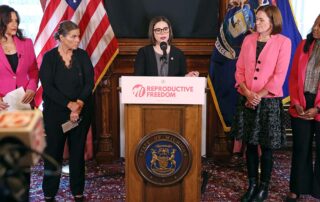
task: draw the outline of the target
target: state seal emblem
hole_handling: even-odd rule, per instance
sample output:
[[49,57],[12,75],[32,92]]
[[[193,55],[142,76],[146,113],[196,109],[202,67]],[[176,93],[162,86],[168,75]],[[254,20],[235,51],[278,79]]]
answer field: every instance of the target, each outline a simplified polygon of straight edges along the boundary
[[146,180],[154,184],[166,186],[177,182],[183,179],[183,178],[188,172],[191,166],[192,160],[192,154],[191,149],[187,141],[184,137],[179,134],[174,133],[166,131],[161,131],[146,135],[140,142],[136,150],[135,157],[135,161],[136,167],[140,175]]

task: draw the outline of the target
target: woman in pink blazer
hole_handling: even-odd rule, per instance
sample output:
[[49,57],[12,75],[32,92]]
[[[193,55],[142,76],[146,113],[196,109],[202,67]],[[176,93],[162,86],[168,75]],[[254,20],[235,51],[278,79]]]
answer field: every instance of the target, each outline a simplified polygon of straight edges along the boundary
[[[300,194],[311,194],[316,198],[320,199],[320,14],[314,23],[311,33],[307,35],[307,39],[302,41],[296,50],[289,79],[289,90],[291,102],[289,110],[291,117],[293,148],[290,181],[290,192],[287,197],[287,202],[296,201]],[[313,166],[313,138],[315,139],[316,153],[315,162]]]
[[[19,17],[17,12],[12,8],[6,5],[1,5],[0,8],[0,80],[0,111],[4,110],[9,107],[7,103],[3,102],[3,97],[8,93],[22,86],[26,92],[21,101],[23,103],[31,103],[35,94],[38,82],[38,70],[34,51],[32,41],[23,37],[21,30],[18,28],[19,24]],[[21,173],[19,173],[21,186],[17,186],[17,190],[9,190],[11,191],[19,192],[21,201],[29,201],[30,172],[23,172],[27,169],[21,169]],[[4,201],[7,201],[5,197]],[[23,176],[23,180],[21,176]]]
[[[256,32],[247,36],[244,40],[237,63],[235,76],[236,80],[236,87],[240,94],[235,119],[233,122],[231,134],[237,139],[242,139],[247,145],[246,155],[249,183],[249,187],[246,193],[242,196],[241,201],[264,201],[268,195],[268,190],[273,164],[273,159],[272,154],[274,149],[278,149],[284,144],[285,136],[285,130],[283,122],[283,111],[281,98],[283,95],[282,87],[285,79],[289,64],[291,51],[291,41],[286,37],[280,34],[282,29],[282,19],[281,14],[278,8],[274,6],[269,5],[260,7],[257,11],[256,16]],[[258,154],[258,145],[261,145],[261,173],[259,178],[258,173],[259,158]]]
[[1,5],[0,8],[0,77],[1,84],[0,87],[0,111],[6,109],[8,106],[8,104],[3,102],[2,98],[8,93],[22,86],[26,92],[21,102],[24,103],[32,103],[38,83],[38,69],[35,56],[33,45],[31,40],[23,37],[21,30],[18,27],[20,22],[18,13],[12,8],[6,5]]

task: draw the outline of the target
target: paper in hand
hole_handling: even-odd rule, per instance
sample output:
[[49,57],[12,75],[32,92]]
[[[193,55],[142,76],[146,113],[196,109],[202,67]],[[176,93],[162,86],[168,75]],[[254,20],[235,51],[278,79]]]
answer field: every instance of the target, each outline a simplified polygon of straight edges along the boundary
[[3,97],[3,101],[7,103],[8,103],[9,107],[8,106],[7,111],[22,110],[30,110],[31,108],[30,104],[25,104],[21,102],[25,94],[24,88],[20,87],[16,89],[8,93],[7,93],[5,97]]
[[73,122],[69,120],[69,121],[66,122],[61,125],[62,127],[63,133],[65,133],[78,126],[79,124],[78,120],[77,122]]

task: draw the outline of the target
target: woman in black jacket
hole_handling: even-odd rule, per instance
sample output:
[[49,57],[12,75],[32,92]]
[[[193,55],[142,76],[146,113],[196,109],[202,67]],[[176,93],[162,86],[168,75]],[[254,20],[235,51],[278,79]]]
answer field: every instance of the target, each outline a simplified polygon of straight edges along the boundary
[[171,44],[173,37],[172,27],[170,22],[167,18],[162,16],[159,16],[154,18],[150,21],[148,34],[151,44],[146,46],[139,49],[134,65],[134,75],[137,76],[199,76],[199,72],[195,71],[192,71],[187,74],[187,68],[185,56],[181,50]]
[[[63,158],[64,147],[66,140],[68,140],[70,173],[70,183],[71,191],[76,201],[83,201],[83,195],[85,180],[85,172],[84,151],[86,138],[91,121],[93,109],[92,91],[94,86],[94,77],[93,66],[87,53],[83,50],[78,48],[80,40],[80,31],[78,26],[74,23],[70,21],[65,21],[60,24],[54,38],[59,41],[59,46],[50,50],[44,55],[40,70],[40,78],[43,89],[43,99],[44,105],[43,115],[46,135],[47,145],[45,152],[52,157],[61,165]],[[43,181],[43,190],[46,201],[54,201],[54,198],[59,188],[60,176],[52,176],[45,174],[49,171],[57,169],[51,163],[45,160],[44,165],[45,173]],[[67,122],[79,125],[66,132],[62,128],[62,124]]]

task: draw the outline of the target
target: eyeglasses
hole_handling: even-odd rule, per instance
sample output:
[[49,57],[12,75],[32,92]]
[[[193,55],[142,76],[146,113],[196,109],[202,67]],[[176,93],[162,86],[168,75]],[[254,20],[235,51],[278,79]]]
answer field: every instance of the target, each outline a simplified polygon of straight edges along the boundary
[[154,31],[156,34],[167,33],[169,32],[169,27],[163,27],[165,28],[160,29],[162,28],[158,28],[154,29]]

